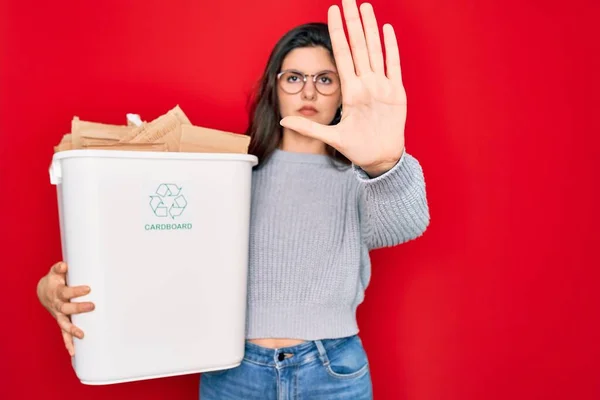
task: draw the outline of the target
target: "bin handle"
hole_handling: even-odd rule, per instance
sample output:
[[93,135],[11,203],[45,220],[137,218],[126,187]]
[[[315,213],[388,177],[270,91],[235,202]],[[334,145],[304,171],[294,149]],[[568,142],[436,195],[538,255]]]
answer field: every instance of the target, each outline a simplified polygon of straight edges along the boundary
[[50,166],[49,169],[50,180],[51,184],[56,185],[61,184],[62,182],[62,173],[59,162],[53,161]]

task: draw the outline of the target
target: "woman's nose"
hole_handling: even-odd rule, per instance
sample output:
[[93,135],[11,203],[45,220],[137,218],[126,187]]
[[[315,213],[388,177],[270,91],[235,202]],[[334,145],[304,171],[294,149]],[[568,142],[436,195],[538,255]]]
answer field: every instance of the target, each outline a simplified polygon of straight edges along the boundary
[[316,89],[313,82],[309,79],[305,84],[302,90],[302,97],[306,99],[313,99],[316,95]]

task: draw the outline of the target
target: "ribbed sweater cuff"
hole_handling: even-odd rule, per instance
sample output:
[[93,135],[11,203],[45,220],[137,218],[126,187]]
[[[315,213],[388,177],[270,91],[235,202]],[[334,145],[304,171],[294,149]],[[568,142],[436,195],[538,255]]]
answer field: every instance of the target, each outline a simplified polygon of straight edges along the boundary
[[363,170],[356,166],[353,167],[362,189],[364,203],[363,217],[367,226],[365,230],[367,244],[370,249],[399,244],[420,236],[429,224],[429,211],[426,196],[425,183],[421,166],[415,158],[404,152],[398,163],[390,170],[375,178],[370,178]]

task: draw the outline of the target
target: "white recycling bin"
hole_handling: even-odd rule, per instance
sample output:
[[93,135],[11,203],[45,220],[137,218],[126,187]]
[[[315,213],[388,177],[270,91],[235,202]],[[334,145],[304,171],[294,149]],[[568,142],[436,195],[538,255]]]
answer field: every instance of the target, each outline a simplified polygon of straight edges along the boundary
[[231,368],[240,364],[244,354],[249,230],[252,168],[258,161],[255,156],[242,154],[179,153],[106,150],[69,150],[54,154],[50,168],[51,183],[57,185],[58,207],[63,257],[69,267],[67,278],[69,285],[87,285],[92,288],[89,294],[73,301],[93,301],[96,306],[95,311],[72,316],[73,323],[85,331],[83,340],[75,339],[74,369],[81,383],[93,385],[110,384]]

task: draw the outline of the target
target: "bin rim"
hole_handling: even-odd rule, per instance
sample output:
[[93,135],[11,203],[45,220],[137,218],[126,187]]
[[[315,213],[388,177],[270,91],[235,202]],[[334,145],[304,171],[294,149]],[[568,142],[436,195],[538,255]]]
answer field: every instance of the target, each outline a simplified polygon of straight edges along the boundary
[[93,149],[76,149],[72,150],[66,150],[58,152],[53,155],[53,162],[63,159],[70,158],[108,158],[131,159],[151,159],[174,160],[195,160],[218,161],[242,161],[249,162],[254,166],[258,164],[258,158],[252,154],[229,153],[209,153],[187,152],[165,152],[143,151],[113,150]]

